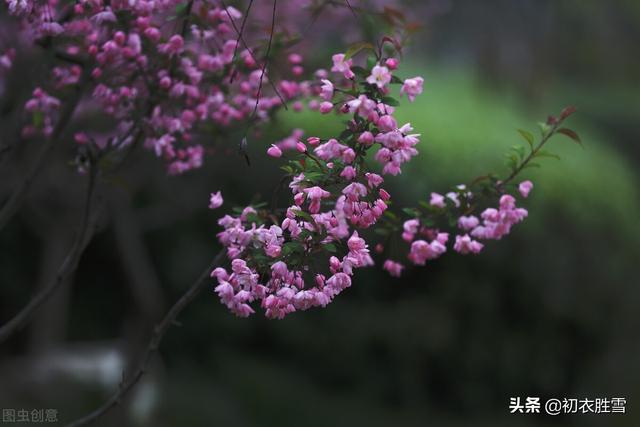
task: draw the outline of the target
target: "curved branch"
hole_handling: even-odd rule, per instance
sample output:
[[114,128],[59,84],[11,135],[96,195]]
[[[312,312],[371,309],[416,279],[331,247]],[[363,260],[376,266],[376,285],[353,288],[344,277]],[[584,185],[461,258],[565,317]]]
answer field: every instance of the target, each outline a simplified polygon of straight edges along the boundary
[[83,88],[88,78],[86,70],[82,79],[73,95],[62,111],[59,119],[55,126],[51,135],[45,142],[40,150],[31,166],[28,170],[24,179],[19,183],[7,202],[3,205],[0,211],[0,230],[4,227],[15,213],[21,204],[29,188],[54,146],[58,141],[73,115],[80,100]]
[[89,227],[90,219],[91,204],[96,183],[97,173],[96,167],[92,164],[89,174],[89,179],[83,213],[80,229],[69,252],[57,272],[55,277],[38,293],[29,302],[20,312],[0,328],[0,345],[16,332],[24,327],[31,319],[36,310],[59,288],[64,281],[76,268],[79,262],[81,256],[89,242],[93,231],[93,227]]
[[96,420],[118,405],[122,399],[138,382],[146,372],[153,356],[157,352],[161,342],[169,328],[180,314],[196,297],[204,288],[208,282],[207,280],[210,276],[211,270],[221,263],[225,255],[225,251],[223,249],[212,261],[191,286],[176,302],[170,309],[162,320],[155,328],[148,345],[141,359],[140,364],[136,371],[122,381],[117,391],[101,406],[94,411],[83,417],[68,424],[67,427],[76,427],[86,425]]

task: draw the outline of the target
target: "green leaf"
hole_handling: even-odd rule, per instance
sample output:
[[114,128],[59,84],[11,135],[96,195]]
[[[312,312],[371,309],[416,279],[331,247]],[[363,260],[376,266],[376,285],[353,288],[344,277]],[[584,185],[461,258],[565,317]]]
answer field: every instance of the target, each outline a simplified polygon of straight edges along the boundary
[[391,97],[383,97],[382,100],[382,102],[390,106],[399,106],[400,104],[395,98]]
[[542,136],[546,136],[546,135],[549,131],[551,129],[549,125],[547,123],[543,122],[538,122],[538,126],[540,129]]
[[260,223],[260,219],[259,216],[253,213],[250,213],[246,215],[246,219],[247,223]]
[[363,50],[374,50],[374,46],[370,43],[366,42],[359,42],[350,46],[345,53],[344,61],[345,59],[345,61],[352,57],[358,53]]
[[521,161],[522,159],[523,161],[525,154],[525,149],[523,146],[519,145],[516,145],[511,147],[512,151],[513,151],[517,154]]
[[510,169],[514,170],[517,168],[518,164],[518,158],[516,155],[512,154],[506,154],[506,159],[505,163]]
[[398,77],[394,75],[393,75],[391,79],[391,84],[403,84],[403,81]]
[[558,160],[560,160],[560,157],[557,155],[548,151],[543,150],[539,150],[535,155],[534,157],[543,157],[554,158]]
[[302,218],[308,221],[313,221],[313,219],[310,214],[304,211],[300,210],[295,210],[293,211],[295,216],[298,217]]
[[530,162],[523,167],[523,169],[532,168],[540,168],[540,165],[538,163]]
[[522,137],[526,140],[531,150],[533,150],[534,142],[534,137],[532,133],[528,131],[520,129],[518,129],[518,131]]
[[367,67],[368,69],[372,69],[376,64],[377,62],[377,58],[373,55],[370,54],[367,58]]
[[375,228],[373,232],[379,235],[386,236],[390,234],[390,231],[386,229],[382,228]]
[[364,68],[360,66],[354,66],[350,68],[356,75],[361,77],[364,78],[368,76],[369,74],[369,72]]
[[388,210],[387,209],[384,213],[385,216],[392,220],[397,220],[398,218],[396,214]]
[[177,5],[176,4],[175,11],[176,16],[181,16],[185,14],[187,9],[188,5],[187,3],[181,3]]
[[580,145],[582,145],[582,142],[578,134],[574,131],[570,129],[566,128],[561,128],[557,130],[557,133],[560,133],[568,137]]
[[325,244],[321,247],[327,251],[331,253],[333,253],[337,252],[337,248],[334,244],[330,243],[326,244]]
[[281,255],[288,255],[297,252],[301,252],[305,249],[302,243],[294,241],[295,242],[291,242],[285,243],[282,247]]
[[424,200],[420,200],[418,203],[420,207],[421,207],[427,210],[432,210],[433,208],[428,202]]
[[341,141],[348,139],[349,137],[353,135],[353,133],[351,130],[347,129],[346,129],[339,135],[338,139]]
[[292,170],[294,169],[289,166],[285,165],[286,166],[281,166],[280,169],[288,173],[289,174],[293,174],[294,171]]
[[32,122],[34,127],[39,128],[37,129],[42,128],[42,127],[44,123],[44,113],[40,111],[36,111],[33,113]]
[[411,208],[403,208],[402,211],[409,216],[413,217],[417,216],[417,213],[415,209]]

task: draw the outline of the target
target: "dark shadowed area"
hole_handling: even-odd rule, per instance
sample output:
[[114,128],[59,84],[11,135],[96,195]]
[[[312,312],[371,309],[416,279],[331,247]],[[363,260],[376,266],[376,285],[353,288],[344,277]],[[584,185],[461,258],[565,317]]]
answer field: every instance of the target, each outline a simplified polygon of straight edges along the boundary
[[[425,77],[425,93],[412,104],[403,103],[396,114],[422,134],[419,157],[388,185],[401,206],[493,170],[503,170],[503,153],[519,141],[518,129],[536,130],[536,122],[570,104],[578,107],[570,125],[581,134],[584,148],[558,137],[552,148],[562,159],[546,159],[525,175],[536,184],[526,204],[530,216],[505,239],[489,243],[481,254],[469,257],[453,253],[392,279],[380,268],[358,270],[353,286],[326,308],[295,313],[278,322],[259,314],[242,320],[229,313],[213,292],[214,279],[168,331],[145,376],[127,397],[96,426],[423,426],[635,426],[640,425],[640,316],[640,233],[639,218],[640,62],[640,3],[636,1],[520,0],[432,0],[406,3],[402,6],[421,25],[406,53],[403,77]],[[118,387],[123,371],[134,369],[156,323],[219,253],[217,218],[255,200],[270,201],[280,179],[279,161],[266,157],[266,146],[300,128],[323,137],[340,130],[339,118],[288,111],[248,146],[251,167],[237,152],[238,135],[212,140],[203,169],[172,177],[150,151],[139,150],[97,190],[90,226],[96,231],[74,272],[27,327],[0,346],[0,409],[56,409],[60,426],[96,408]],[[0,323],[8,320],[55,275],[78,231],[88,179],[68,164],[74,153],[70,128],[68,142],[55,147],[17,214],[0,233]],[[35,52],[6,79],[0,104],[0,143],[17,140],[21,116],[12,106],[23,104],[46,65]],[[510,414],[509,401],[513,398],[626,398],[626,414],[576,414],[572,415]],[[38,149],[38,140],[20,143],[0,158],[0,203],[4,203]],[[304,53],[318,66],[328,63],[331,54],[343,48],[331,34],[342,29],[319,23],[322,32],[309,31]],[[207,210],[209,194],[221,189],[226,203],[217,211]],[[77,118],[74,127],[108,128],[113,123],[92,123],[89,115]],[[6,11],[2,5],[0,37],[9,40]]]

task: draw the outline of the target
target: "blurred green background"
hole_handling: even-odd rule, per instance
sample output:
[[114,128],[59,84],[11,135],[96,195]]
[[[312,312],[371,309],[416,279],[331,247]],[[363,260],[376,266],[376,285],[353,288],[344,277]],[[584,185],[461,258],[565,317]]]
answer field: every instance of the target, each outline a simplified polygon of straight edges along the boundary
[[[420,154],[400,176],[388,182],[400,206],[492,170],[504,171],[502,154],[519,141],[518,127],[535,131],[535,123],[571,104],[579,107],[569,124],[581,134],[584,149],[559,136],[549,146],[562,160],[545,159],[541,168],[527,172],[536,185],[526,204],[531,216],[504,240],[490,243],[479,257],[450,254],[397,280],[376,269],[356,273],[355,285],[325,309],[297,313],[282,321],[232,318],[212,292],[201,295],[164,339],[159,360],[133,397],[102,422],[106,425],[201,426],[494,425],[640,426],[640,335],[638,265],[640,261],[639,192],[640,76],[640,3],[633,1],[520,0],[502,1],[449,0],[408,3],[421,26],[398,73],[403,77],[424,76],[426,92],[412,104],[403,103],[396,115],[421,133]],[[69,420],[98,404],[119,381],[118,358],[108,359],[108,348],[122,349],[125,359],[140,349],[152,320],[192,282],[216,251],[217,212],[205,210],[209,192],[223,190],[226,209],[249,203],[255,194],[268,200],[280,177],[276,166],[263,152],[267,143],[301,127],[310,135],[330,136],[341,125],[337,120],[306,113],[288,113],[265,133],[264,144],[250,146],[251,168],[231,149],[218,151],[201,171],[170,179],[149,152],[138,155],[146,170],[126,169],[108,201],[116,226],[108,222],[86,252],[74,281],[54,303],[67,308],[65,316],[43,317],[0,351],[0,402],[2,407],[59,408],[60,419]],[[39,233],[40,222],[57,222],[77,209],[77,202],[56,197],[74,179],[72,170],[54,166],[47,173],[58,177],[55,183],[42,178],[29,204],[0,236],[1,317],[8,319],[54,262],[61,231]],[[626,397],[627,415],[509,415],[509,397],[576,398]],[[40,373],[36,361],[41,354],[83,355],[85,361]],[[138,244],[146,259],[144,271],[130,272],[125,247]],[[332,50],[326,45],[311,58],[324,64]],[[91,354],[111,361],[90,369]],[[121,199],[131,199],[133,208],[121,213]],[[119,242],[132,228],[136,239]]]

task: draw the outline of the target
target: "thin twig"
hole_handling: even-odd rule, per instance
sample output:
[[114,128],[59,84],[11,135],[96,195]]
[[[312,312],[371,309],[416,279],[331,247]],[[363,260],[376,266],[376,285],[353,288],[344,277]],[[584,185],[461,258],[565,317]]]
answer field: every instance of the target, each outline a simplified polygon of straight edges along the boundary
[[[237,39],[232,58],[232,65],[236,58],[238,49],[241,43],[240,43],[249,14],[254,1],[255,0],[250,0],[246,10],[245,11],[241,25],[240,30],[238,33],[238,39]],[[233,83],[236,73],[234,72],[230,79],[230,83]],[[227,11],[228,16],[230,17],[228,10]]]
[[356,12],[350,3],[349,0],[345,0],[345,2],[348,7],[352,13],[355,18],[357,18],[357,14]]
[[208,280],[212,269],[218,266],[222,261],[225,255],[224,249],[215,257],[211,263],[191,286],[176,302],[170,309],[162,320],[155,328],[145,352],[142,356],[140,364],[137,370],[123,380],[118,389],[105,403],[94,411],[83,417],[67,425],[67,427],[76,427],[86,425],[98,419],[120,403],[122,399],[137,383],[146,372],[148,368],[152,358],[157,351],[161,342],[171,325],[175,323],[176,319],[180,314],[196,297],[204,288],[208,284]]
[[73,95],[62,111],[59,119],[51,135],[45,142],[28,171],[24,179],[19,183],[7,202],[3,205],[0,211],[0,230],[5,226],[18,209],[26,195],[27,191],[45,162],[52,148],[56,145],[58,141],[72,117],[79,103],[84,86],[88,80],[88,73],[86,69],[82,78]]
[[544,146],[555,133],[560,123],[555,123],[547,133],[543,137],[539,144],[535,147],[516,169],[514,169],[510,175],[498,184],[501,187],[503,187],[515,178],[528,164],[538,153],[543,146]]
[[37,293],[21,311],[0,328],[0,345],[16,332],[28,324],[35,312],[49,297],[55,293],[69,275],[75,270],[84,251],[93,233],[93,227],[90,227],[91,208],[98,172],[95,164],[90,165],[89,177],[80,228],[71,248],[57,272],[55,276],[41,291]]
[[270,34],[269,38],[266,52],[264,60],[261,71],[257,93],[256,103],[255,104],[254,109],[250,117],[250,120],[255,117],[257,112],[262,90],[263,82],[264,77],[266,68],[270,59],[270,53],[274,34],[275,30],[275,21],[277,5],[277,0],[273,0],[272,18]]
[[[228,6],[226,5],[224,0],[221,0],[221,4],[222,4],[236,33],[238,34],[238,38],[242,43],[249,54],[256,63],[259,62],[256,57],[253,51],[249,46],[237,25],[236,25],[235,21],[228,10]],[[284,106],[285,110],[289,110],[286,101],[275,85],[270,78],[267,78],[267,81],[274,91]]]

